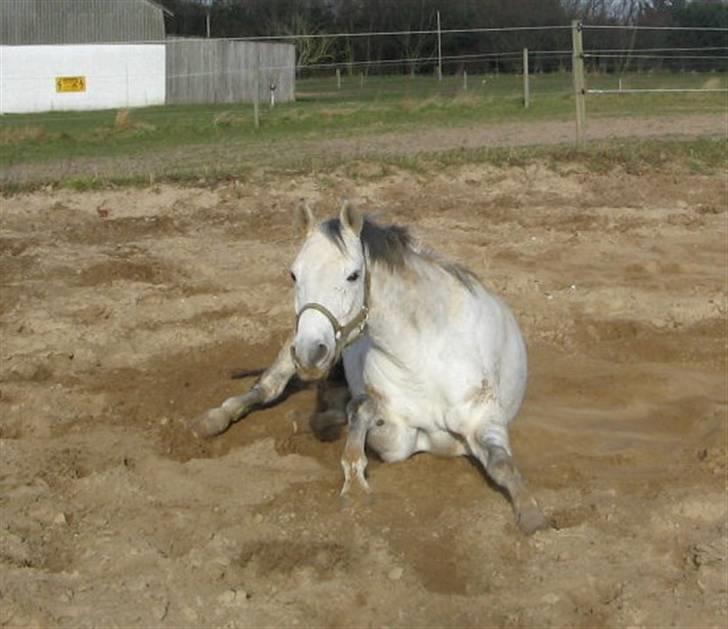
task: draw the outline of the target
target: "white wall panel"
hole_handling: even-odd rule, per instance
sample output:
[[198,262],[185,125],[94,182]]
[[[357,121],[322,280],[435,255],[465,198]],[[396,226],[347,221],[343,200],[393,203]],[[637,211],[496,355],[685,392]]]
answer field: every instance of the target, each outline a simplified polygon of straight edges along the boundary
[[[160,105],[165,103],[165,46],[161,44],[135,44],[101,45],[0,46],[0,113],[23,113],[62,110],[79,110]],[[86,82],[86,92],[56,92],[56,77],[83,76]]]

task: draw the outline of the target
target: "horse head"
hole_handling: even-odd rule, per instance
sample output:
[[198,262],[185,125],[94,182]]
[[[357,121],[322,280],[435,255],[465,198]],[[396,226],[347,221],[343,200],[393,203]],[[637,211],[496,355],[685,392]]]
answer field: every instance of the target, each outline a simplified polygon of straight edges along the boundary
[[304,203],[297,207],[295,215],[296,222],[305,235],[303,244],[290,270],[295,289],[296,330],[291,352],[298,376],[307,381],[323,378],[339,358],[343,349],[363,332],[368,313],[369,276],[364,249],[360,238],[364,220],[362,215],[345,202],[342,206],[338,218],[318,223],[310,207]]

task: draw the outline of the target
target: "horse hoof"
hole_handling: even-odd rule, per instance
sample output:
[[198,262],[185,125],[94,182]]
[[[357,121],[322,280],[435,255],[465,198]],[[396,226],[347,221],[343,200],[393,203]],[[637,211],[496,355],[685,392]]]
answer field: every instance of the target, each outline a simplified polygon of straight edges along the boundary
[[199,438],[206,438],[215,436],[223,432],[229,427],[232,422],[229,413],[221,408],[216,408],[208,411],[191,422],[190,428],[194,435]]
[[320,440],[325,442],[329,442],[338,440],[347,422],[346,414],[344,412],[332,411],[325,411],[323,412],[314,414],[309,421],[310,426],[315,436]]
[[517,515],[517,521],[519,529],[526,535],[532,535],[538,531],[550,528],[551,525],[549,521],[544,515],[537,503],[533,501],[520,510]]

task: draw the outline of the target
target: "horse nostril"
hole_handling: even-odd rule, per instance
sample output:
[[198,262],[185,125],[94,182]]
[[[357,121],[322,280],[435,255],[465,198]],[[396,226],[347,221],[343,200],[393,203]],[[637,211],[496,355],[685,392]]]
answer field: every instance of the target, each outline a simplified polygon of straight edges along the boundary
[[328,349],[326,345],[320,342],[311,353],[311,364],[315,365],[320,363],[326,355],[328,351]]
[[329,354],[328,346],[322,342],[313,342],[307,343],[292,352],[294,362],[307,368],[316,368],[320,367]]

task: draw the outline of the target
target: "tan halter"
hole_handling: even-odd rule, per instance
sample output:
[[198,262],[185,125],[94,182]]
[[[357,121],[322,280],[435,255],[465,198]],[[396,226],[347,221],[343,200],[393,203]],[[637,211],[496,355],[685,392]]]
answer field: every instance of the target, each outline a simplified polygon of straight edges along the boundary
[[[343,350],[361,335],[366,325],[369,313],[370,279],[369,270],[365,262],[363,269],[365,274],[364,298],[362,307],[354,318],[348,323],[342,326],[330,310],[318,303],[312,302],[305,304],[296,315],[295,333],[297,333],[301,317],[306,310],[314,310],[325,316],[333,328],[335,343],[335,362],[339,359]],[[291,344],[291,356],[296,367],[302,367],[295,352],[295,346]],[[353,332],[357,333],[351,338]]]

